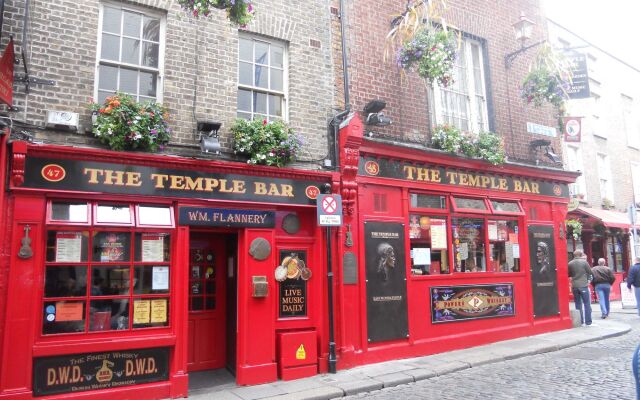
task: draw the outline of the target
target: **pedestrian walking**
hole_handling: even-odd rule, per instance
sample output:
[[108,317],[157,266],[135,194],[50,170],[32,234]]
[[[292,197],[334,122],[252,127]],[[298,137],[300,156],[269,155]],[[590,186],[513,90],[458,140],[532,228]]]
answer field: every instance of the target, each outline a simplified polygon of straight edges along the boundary
[[629,291],[634,287],[636,302],[639,316],[640,314],[640,257],[636,257],[634,260],[634,263],[629,270],[627,277],[627,287]]
[[592,324],[591,307],[590,303],[591,297],[589,287],[589,283],[592,279],[592,272],[584,254],[581,250],[576,250],[574,253],[574,259],[568,263],[568,275],[570,280],[575,303],[575,308],[580,311],[581,319],[581,323],[589,326]]
[[605,265],[605,258],[600,258],[597,265],[592,268],[593,281],[592,282],[596,291],[601,312],[601,319],[607,319],[610,309],[610,296],[611,286],[615,281],[615,276],[609,267]]

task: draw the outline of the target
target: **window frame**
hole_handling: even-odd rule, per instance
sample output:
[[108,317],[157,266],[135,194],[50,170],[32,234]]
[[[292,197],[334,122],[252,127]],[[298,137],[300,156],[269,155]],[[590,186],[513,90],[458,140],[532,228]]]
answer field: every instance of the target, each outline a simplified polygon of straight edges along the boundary
[[[487,215],[492,213],[492,209],[490,203],[486,197],[471,196],[465,195],[450,195],[450,201],[451,209],[453,213],[461,213],[480,214]],[[465,199],[480,200],[484,202],[485,206],[484,210],[479,209],[465,208],[460,207],[456,205],[455,200],[456,198],[461,199]]]
[[[120,68],[122,67],[136,70],[138,75],[137,82],[137,93],[134,95],[130,94],[136,101],[140,101],[140,88],[139,73],[144,72],[157,73],[155,102],[162,103],[163,99],[165,67],[164,62],[165,58],[166,34],[166,13],[155,11],[151,9],[134,5],[104,1],[99,4],[99,11],[97,33],[96,58],[94,72],[94,84],[93,97],[96,102],[99,102],[99,91],[100,69],[101,65],[105,65]],[[158,53],[158,67],[154,68],[138,64],[132,64],[120,61],[108,60],[102,60],[101,55],[103,42],[102,38],[103,32],[103,23],[105,11],[105,7],[114,8],[139,14],[148,17],[159,19],[160,23],[159,30]],[[124,36],[121,29],[119,36],[121,42]],[[116,85],[117,89],[119,85],[119,74]],[[120,56],[122,51],[122,46],[120,46]],[[142,96],[146,98],[151,96]]]
[[[566,169],[580,172],[584,172],[584,163],[582,153],[582,147],[577,144],[573,144],[565,143],[565,147],[567,156],[564,160]],[[570,194],[580,198],[581,201],[587,201],[586,179],[584,173],[577,178],[575,183],[569,184]],[[572,169],[572,163],[575,162],[575,169]]]
[[[596,154],[597,170],[600,196],[602,202],[605,198],[615,203],[614,191],[612,179],[610,160],[609,155],[605,153],[597,152]],[[603,195],[602,180],[606,180],[606,195]],[[603,165],[601,165],[601,160],[603,160]],[[602,175],[606,175],[603,177]]]
[[[39,313],[40,321],[37,337],[46,342],[81,337],[89,338],[116,335],[145,335],[150,329],[168,332],[172,329],[172,312],[175,300],[175,277],[176,271],[173,248],[176,244],[176,228],[174,222],[174,206],[167,204],[157,204],[153,206],[166,207],[170,210],[172,225],[159,227],[137,224],[137,216],[131,215],[133,224],[96,223],[94,211],[98,205],[110,204],[110,201],[99,201],[87,202],[92,218],[88,224],[67,223],[63,221],[51,220],[51,203],[56,202],[74,202],[74,199],[53,199],[48,201],[47,209],[46,240],[48,249],[50,236],[61,232],[87,234],[86,242],[82,243],[82,251],[87,253],[85,260],[82,256],[79,262],[50,260],[48,251],[45,251],[42,270],[42,285],[39,296],[40,309]],[[83,304],[83,331],[78,331],[45,333],[45,305],[60,302],[78,302]],[[48,268],[65,268],[68,267],[83,268],[86,279],[84,293],[80,295],[62,295],[46,296],[46,277]],[[93,301],[104,301],[115,302],[127,299],[127,326],[123,329],[92,329],[92,318],[91,305]],[[94,240],[102,232],[124,233],[129,236],[128,248],[129,256],[127,260],[117,261],[94,260]],[[120,267],[128,269],[129,286],[126,293],[92,294],[94,272],[96,268],[107,268]],[[166,317],[165,325],[135,327],[134,314],[136,300],[161,300],[165,299]],[[140,286],[136,287],[134,283],[139,269],[143,275],[146,267],[157,267],[168,267],[168,289],[160,289],[144,292],[143,282],[137,282]],[[142,242],[138,243],[138,235],[142,238],[145,234],[149,234],[167,237],[168,247],[162,261],[142,261]],[[138,208],[136,203],[126,203],[131,213]]]
[[[492,119],[489,117],[491,108],[490,89],[490,76],[489,65],[487,61],[488,56],[485,39],[466,33],[462,33],[462,38],[461,45],[464,46],[465,56],[465,64],[464,68],[467,79],[467,92],[463,94],[467,97],[467,103],[468,111],[467,118],[469,129],[460,129],[462,130],[477,134],[482,131],[488,131],[492,130]],[[446,123],[458,127],[453,121],[447,121],[443,114],[444,106],[442,103],[443,88],[436,84],[427,91],[431,108],[433,125]],[[479,96],[475,89],[475,84],[474,67],[472,53],[472,48],[473,44],[478,46],[480,77],[483,90],[482,96],[484,99],[484,108],[481,116],[478,115],[477,98]],[[481,117],[483,127],[480,127],[478,121]]]
[[[285,122],[289,120],[289,48],[287,42],[273,38],[255,35],[240,31],[237,48],[238,52],[237,57],[236,104],[235,109],[237,118],[244,118],[237,114],[250,114],[250,120],[255,119],[257,115],[262,118],[266,117],[267,121],[278,120],[277,116],[270,114],[269,95],[282,96],[281,104],[282,112],[280,119]],[[262,66],[266,66],[269,73],[268,78],[267,88],[255,86],[255,42],[260,42],[268,44],[269,48],[269,61],[267,65],[258,64]],[[283,76],[282,87],[282,91],[275,90],[270,88],[272,68],[279,70],[281,68],[273,67],[271,63],[271,47],[274,43],[281,46],[283,50],[283,61],[282,72]],[[252,67],[252,85],[245,84],[240,82],[240,68],[241,62],[247,62],[240,59],[240,50],[241,40],[248,40],[252,41],[252,59],[251,63]],[[254,93],[262,93],[267,95],[267,106],[266,115],[260,114],[254,112]],[[241,110],[238,107],[238,103],[240,90],[245,90],[251,92],[251,111]]]

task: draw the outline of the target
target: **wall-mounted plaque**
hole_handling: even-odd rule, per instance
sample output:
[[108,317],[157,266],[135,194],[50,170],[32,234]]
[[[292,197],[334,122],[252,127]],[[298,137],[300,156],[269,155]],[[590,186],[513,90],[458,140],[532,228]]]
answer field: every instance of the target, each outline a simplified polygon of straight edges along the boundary
[[343,284],[357,284],[358,280],[357,259],[353,252],[345,252],[343,259]]
[[250,255],[256,259],[261,261],[267,259],[271,252],[271,246],[268,240],[261,238],[257,238],[252,241],[249,250]]

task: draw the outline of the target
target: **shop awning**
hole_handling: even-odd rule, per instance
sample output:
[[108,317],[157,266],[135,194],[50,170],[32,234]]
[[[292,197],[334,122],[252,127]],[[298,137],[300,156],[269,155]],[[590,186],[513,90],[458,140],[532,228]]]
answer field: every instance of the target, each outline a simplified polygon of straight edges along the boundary
[[615,211],[592,208],[580,206],[572,213],[581,213],[594,218],[601,221],[603,225],[607,227],[614,228],[629,229],[631,228],[631,224],[629,220],[629,216],[625,213]]

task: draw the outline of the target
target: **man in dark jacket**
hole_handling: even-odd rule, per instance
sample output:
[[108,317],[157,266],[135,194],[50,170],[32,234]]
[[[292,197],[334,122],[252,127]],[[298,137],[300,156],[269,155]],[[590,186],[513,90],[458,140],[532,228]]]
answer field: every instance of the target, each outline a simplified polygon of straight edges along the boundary
[[598,297],[598,301],[600,306],[602,319],[607,319],[610,309],[610,296],[611,286],[615,281],[615,276],[609,267],[605,265],[606,261],[603,257],[598,260],[598,265],[592,268],[593,279],[592,284],[593,284]]
[[581,319],[582,324],[589,326],[592,324],[591,312],[592,313],[590,302],[591,298],[589,287],[589,283],[592,279],[592,274],[591,269],[584,256],[582,250],[576,250],[574,253],[574,259],[568,263],[568,275],[570,279],[575,303],[575,308],[580,311]]
[[627,278],[627,286],[630,292],[633,285],[634,288],[636,301],[639,315],[640,315],[640,257],[636,257],[634,260],[634,265],[630,269]]

